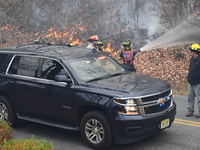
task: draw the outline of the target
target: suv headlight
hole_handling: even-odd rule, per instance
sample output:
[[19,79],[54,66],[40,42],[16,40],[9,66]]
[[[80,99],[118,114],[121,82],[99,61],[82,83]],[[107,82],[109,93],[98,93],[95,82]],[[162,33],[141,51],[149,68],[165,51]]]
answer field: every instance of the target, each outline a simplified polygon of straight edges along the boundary
[[135,99],[114,99],[114,102],[122,106],[122,110],[119,111],[119,113],[124,114],[136,115],[140,113],[138,111],[137,100]]

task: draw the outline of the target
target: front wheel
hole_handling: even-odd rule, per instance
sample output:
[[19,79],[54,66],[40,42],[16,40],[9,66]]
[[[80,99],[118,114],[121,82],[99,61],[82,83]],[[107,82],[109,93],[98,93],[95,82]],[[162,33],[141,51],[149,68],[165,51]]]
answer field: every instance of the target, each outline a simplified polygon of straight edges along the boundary
[[103,149],[107,148],[112,145],[112,136],[111,132],[110,125],[106,116],[103,112],[99,111],[93,111],[86,114],[85,115],[82,119],[80,126],[80,129],[83,140],[85,141],[88,146],[94,149]]
[[0,119],[5,121],[11,123],[12,127],[13,126],[15,125],[17,120],[16,115],[10,103],[9,102],[8,98],[4,96],[0,96]]

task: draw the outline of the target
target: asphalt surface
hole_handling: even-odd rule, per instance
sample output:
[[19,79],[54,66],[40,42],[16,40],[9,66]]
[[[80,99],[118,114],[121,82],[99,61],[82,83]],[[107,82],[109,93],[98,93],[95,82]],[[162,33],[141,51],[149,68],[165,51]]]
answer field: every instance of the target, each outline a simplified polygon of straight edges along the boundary
[[[177,105],[177,113],[176,118],[171,128],[167,129],[162,132],[158,134],[144,139],[138,142],[130,144],[122,145],[113,145],[109,150],[154,150],[200,150],[200,120],[194,116],[190,117],[186,117],[187,109],[186,110],[187,104],[187,96],[175,95],[174,98]],[[73,131],[69,131],[48,126],[29,122],[27,121],[22,121],[18,127],[14,129],[15,139],[29,139],[34,135],[35,139],[43,139],[49,142],[53,142],[53,150],[91,150],[87,146],[83,141],[79,132]],[[197,115],[197,103],[196,101],[195,110]]]

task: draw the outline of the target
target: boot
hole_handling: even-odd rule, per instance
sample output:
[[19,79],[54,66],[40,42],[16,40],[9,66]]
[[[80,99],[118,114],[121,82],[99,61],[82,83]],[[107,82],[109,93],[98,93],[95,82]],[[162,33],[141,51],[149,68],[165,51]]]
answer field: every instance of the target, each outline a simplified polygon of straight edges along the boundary
[[[186,117],[191,117],[193,114],[194,113],[188,112],[186,115]],[[199,115],[199,117],[200,117],[200,116]]]
[[199,114],[195,116],[197,117],[195,118],[200,118],[200,114]]

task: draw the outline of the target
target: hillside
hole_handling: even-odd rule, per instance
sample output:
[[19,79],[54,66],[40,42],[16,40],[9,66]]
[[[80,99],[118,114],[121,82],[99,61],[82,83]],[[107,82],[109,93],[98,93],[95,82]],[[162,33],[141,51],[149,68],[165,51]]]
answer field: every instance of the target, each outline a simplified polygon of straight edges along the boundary
[[189,64],[190,54],[189,56],[188,46],[180,45],[182,46],[171,47],[159,49],[140,52],[136,54],[135,61],[135,66],[137,70],[137,72],[143,74],[162,79],[167,81],[172,85],[174,94],[185,95],[187,95],[188,84],[187,81],[187,76]]

